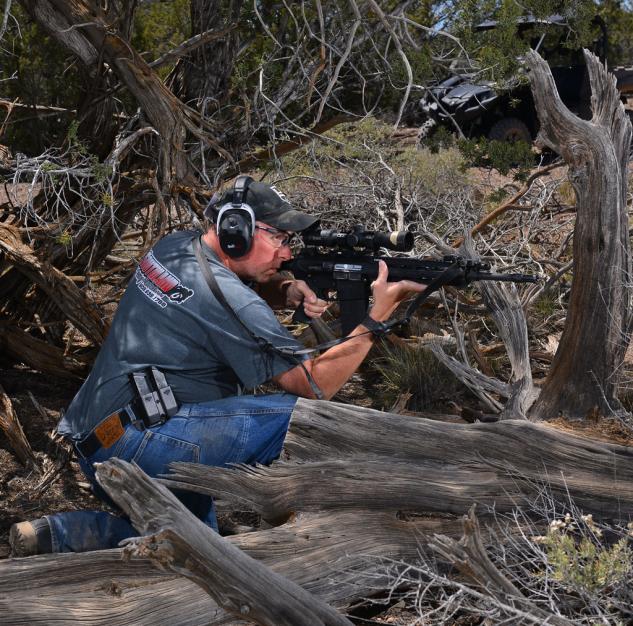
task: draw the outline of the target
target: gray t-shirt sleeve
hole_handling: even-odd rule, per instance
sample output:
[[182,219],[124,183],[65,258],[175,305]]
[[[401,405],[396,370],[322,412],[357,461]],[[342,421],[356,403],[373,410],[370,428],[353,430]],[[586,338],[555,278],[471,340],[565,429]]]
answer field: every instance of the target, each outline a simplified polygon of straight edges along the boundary
[[[214,344],[215,351],[222,356],[226,364],[236,373],[244,387],[251,388],[268,381],[274,377],[297,366],[301,362],[308,356],[285,356],[273,350],[259,347],[243,328],[235,322],[236,333],[229,332],[222,334]],[[262,344],[293,350],[300,350],[304,348],[279,322],[270,307],[258,297],[235,312],[246,326],[260,339]]]

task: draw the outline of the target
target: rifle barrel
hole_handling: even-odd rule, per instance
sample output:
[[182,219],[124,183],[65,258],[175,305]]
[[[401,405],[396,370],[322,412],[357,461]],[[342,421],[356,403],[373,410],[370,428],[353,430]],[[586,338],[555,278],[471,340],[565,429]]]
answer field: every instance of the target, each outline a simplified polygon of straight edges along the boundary
[[515,273],[505,274],[482,273],[477,276],[479,277],[474,277],[473,280],[491,280],[503,282],[528,283],[535,283],[539,281],[538,277],[531,275]]

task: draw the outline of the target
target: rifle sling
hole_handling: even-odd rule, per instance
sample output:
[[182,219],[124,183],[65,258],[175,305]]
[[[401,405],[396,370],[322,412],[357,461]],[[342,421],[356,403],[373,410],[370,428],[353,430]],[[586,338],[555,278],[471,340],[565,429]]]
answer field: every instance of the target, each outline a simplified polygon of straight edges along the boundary
[[424,291],[418,294],[415,299],[411,301],[407,308],[403,317],[399,322],[402,325],[408,324],[413,314],[422,303],[433,293],[437,291],[443,286],[451,283],[453,279],[460,275],[463,271],[458,263],[453,263],[427,285]]
[[[272,350],[283,356],[290,357],[298,357],[323,351],[357,337],[367,334],[378,335],[374,331],[368,330],[353,337],[347,336],[332,340],[318,345],[314,347],[297,350],[286,348],[278,348],[266,340],[256,335],[238,316],[225,298],[201,249],[200,236],[195,236],[192,241],[193,249],[204,278],[213,294],[219,302],[257,344],[263,350]],[[458,263],[454,263],[428,284],[424,291],[419,294],[408,306],[404,316],[400,319],[385,322],[383,336],[389,333],[395,328],[408,324],[415,310],[433,293],[450,282],[462,272]],[[311,387],[317,398],[321,399],[323,396],[321,391],[311,375],[299,359],[297,364],[303,368]]]
[[297,356],[300,356],[300,351],[278,348],[264,338],[257,335],[249,328],[237,314],[228,302],[218,284],[216,279],[202,250],[201,243],[201,236],[195,235],[192,240],[192,247],[203,276],[209,288],[215,297],[227,312],[232,316],[263,352],[275,352],[286,358],[292,358],[296,364],[302,367],[313,392],[318,399],[322,399],[324,397],[320,389],[303,363]]

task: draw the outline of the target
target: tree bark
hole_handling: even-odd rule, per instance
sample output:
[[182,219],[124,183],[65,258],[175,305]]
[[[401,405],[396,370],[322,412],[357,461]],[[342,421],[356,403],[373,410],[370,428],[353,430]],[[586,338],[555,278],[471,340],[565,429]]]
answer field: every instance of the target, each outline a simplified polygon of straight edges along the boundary
[[[123,549],[87,553],[48,555],[0,561],[0,622],[18,626],[37,626],[54,623],[60,626],[155,626],[158,620],[164,626],[215,626],[235,623],[235,619],[224,611],[196,584],[182,577],[160,571],[147,559],[122,560]],[[328,604],[344,609],[379,589],[388,589],[390,579],[384,567],[384,561],[414,562],[426,549],[426,541],[438,532],[458,538],[462,530],[459,520],[439,516],[407,518],[387,513],[366,512],[361,516],[356,512],[339,512],[335,514],[299,515],[281,527],[228,537],[227,541],[280,574],[291,579]]]
[[563,415],[569,418],[581,419],[596,412],[608,416],[621,414],[622,408],[616,396],[618,376],[629,339],[631,314],[631,262],[626,203],[628,155],[631,141],[631,124],[620,101],[615,79],[593,54],[584,51],[592,92],[591,104],[593,116],[588,122],[577,117],[562,104],[548,66],[538,54],[532,51],[527,56],[530,80],[541,127],[539,141],[559,153],[569,165],[570,180],[576,192],[577,212],[573,244],[574,276],[565,327],[546,382],[530,413],[532,419],[548,419]]
[[[226,540],[339,610],[376,591],[390,589],[389,562],[415,563],[421,554],[429,556],[429,542],[435,533],[459,538],[460,522],[448,512],[466,513],[475,499],[495,507],[504,512],[518,505],[529,519],[532,496],[550,496],[548,506],[559,500],[567,511],[571,500],[583,513],[592,512],[595,519],[608,518],[626,521],[633,515],[633,448],[581,438],[524,420],[468,425],[451,424],[326,402],[300,399],[293,414],[285,447],[285,460],[269,468],[227,469],[209,468],[215,477],[204,486],[224,500],[280,517],[295,513],[283,526],[231,537]],[[104,552],[55,555],[0,562],[0,621],[22,626],[50,623],[122,626],[131,623],[147,626],[156,623],[157,614],[165,625],[225,624],[234,620],[195,585],[182,579],[154,573],[147,561],[120,563],[121,550]],[[112,494],[129,513],[140,533],[158,533],[178,519],[179,509],[169,500],[145,497],[150,491],[139,490],[131,497],[126,474],[113,472]],[[180,481],[197,488],[190,465]],[[419,515],[426,509],[436,511],[431,517]]]
[[[509,396],[500,416],[501,419],[509,419],[526,418],[529,409],[537,395],[533,385],[529,353],[527,321],[517,293],[516,287],[512,284],[507,285],[491,281],[482,281],[477,284],[484,303],[490,312],[506,349],[512,370],[510,380],[508,384]],[[463,243],[462,248],[468,258],[476,258],[472,242],[472,238],[468,237]]]
[[98,482],[130,518],[137,529],[148,536],[128,541],[126,551],[131,554],[147,557],[160,566],[185,576],[203,588],[220,606],[240,619],[249,619],[262,626],[293,626],[300,623],[308,623],[317,626],[351,626],[351,622],[293,582],[276,573],[238,549],[194,516],[168,489],[149,477],[138,467],[116,458],[98,466],[96,474]]

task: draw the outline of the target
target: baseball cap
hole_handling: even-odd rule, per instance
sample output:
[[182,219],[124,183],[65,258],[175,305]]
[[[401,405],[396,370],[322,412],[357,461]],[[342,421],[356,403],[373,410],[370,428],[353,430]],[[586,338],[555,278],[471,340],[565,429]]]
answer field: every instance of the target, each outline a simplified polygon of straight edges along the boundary
[[[257,220],[283,231],[301,232],[319,222],[319,218],[294,209],[287,199],[285,195],[273,186],[253,180],[248,187],[243,198],[243,202],[252,208]],[[233,197],[233,190],[229,189],[220,195],[214,195],[205,211],[205,216],[212,220],[218,208],[231,202]]]

